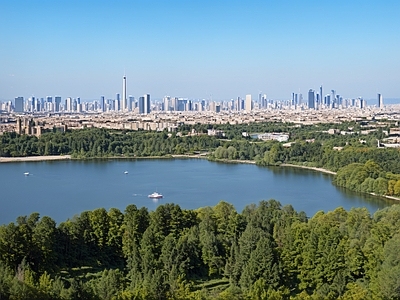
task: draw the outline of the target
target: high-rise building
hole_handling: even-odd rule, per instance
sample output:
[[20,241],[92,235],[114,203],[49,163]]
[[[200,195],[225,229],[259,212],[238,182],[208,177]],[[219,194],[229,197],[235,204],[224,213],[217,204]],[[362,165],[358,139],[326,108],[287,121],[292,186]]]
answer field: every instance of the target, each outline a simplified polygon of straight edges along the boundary
[[106,97],[102,96],[100,98],[100,108],[102,112],[105,112],[106,111],[105,106],[105,98]]
[[245,100],[245,109],[248,113],[249,112],[251,111],[253,107],[252,102],[252,98],[251,94],[247,94]]
[[172,100],[172,106],[174,111],[178,111],[178,97],[174,97]]
[[123,79],[123,83],[122,98],[122,102],[121,109],[124,111],[128,110],[127,109],[127,102],[126,85],[126,77],[124,74]]
[[383,108],[384,106],[383,102],[383,98],[382,94],[378,93],[377,95],[378,101],[378,106],[379,108]]
[[138,102],[139,110],[139,114],[144,114],[144,108],[145,104],[144,106],[145,98],[143,97],[139,97],[139,104]]
[[200,109],[198,110],[203,111],[204,111],[206,106],[206,102],[203,98],[203,100],[201,100],[200,105]]
[[313,109],[315,108],[315,95],[314,90],[310,89],[308,93],[308,108]]
[[55,108],[53,109],[57,112],[60,111],[61,97],[59,96],[55,96],[54,100],[55,104]]
[[29,98],[28,101],[28,107],[27,111],[34,112],[35,110],[35,103],[36,101],[34,96],[33,96]]
[[114,106],[114,110],[116,111],[120,110],[121,106],[120,103],[121,105],[120,100],[120,94],[118,93],[117,92]]
[[66,111],[68,112],[72,112],[73,110],[73,101],[71,97],[68,97],[66,100]]
[[128,98],[128,105],[127,110],[130,111],[134,110],[134,104],[135,98],[131,95],[129,95]]
[[15,112],[24,112],[24,98],[22,97],[16,97],[15,100]]
[[331,95],[329,94],[328,93],[325,97],[325,105],[328,107],[332,106],[331,105]]
[[169,111],[170,109],[170,96],[165,96],[163,100],[164,111]]
[[324,98],[323,95],[323,88],[321,84],[319,92],[319,98],[321,105],[322,103]]
[[237,97],[237,98],[236,102],[235,107],[237,111],[240,111],[242,109],[241,105],[242,107],[241,102],[241,97]]
[[267,96],[265,93],[262,97],[261,109],[262,108],[267,108]]
[[150,94],[145,94],[144,97],[144,114],[149,114],[151,110],[150,103]]
[[44,104],[44,110],[49,112],[54,111],[54,105],[53,100],[51,96],[47,96],[46,98],[46,102]]

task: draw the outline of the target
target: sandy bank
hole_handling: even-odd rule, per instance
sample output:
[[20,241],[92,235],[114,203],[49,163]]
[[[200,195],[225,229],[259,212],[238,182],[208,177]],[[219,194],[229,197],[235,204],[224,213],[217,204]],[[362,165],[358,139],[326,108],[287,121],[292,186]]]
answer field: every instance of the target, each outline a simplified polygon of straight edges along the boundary
[[336,175],[336,172],[331,171],[326,169],[314,167],[303,166],[299,165],[289,164],[281,164],[278,166],[289,167],[294,167],[298,168],[314,170],[317,171],[329,174]]
[[39,156],[19,157],[0,157],[0,163],[7,162],[19,162],[38,161],[43,161],[62,160],[66,160],[71,159],[71,156],[69,155],[66,155],[62,156]]

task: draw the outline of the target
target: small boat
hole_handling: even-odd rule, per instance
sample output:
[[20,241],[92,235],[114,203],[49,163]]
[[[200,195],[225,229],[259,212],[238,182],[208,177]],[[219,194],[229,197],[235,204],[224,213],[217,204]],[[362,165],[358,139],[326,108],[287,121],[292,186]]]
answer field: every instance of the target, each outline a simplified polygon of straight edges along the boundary
[[31,174],[29,172],[25,172],[24,174],[25,176],[29,176]]
[[153,193],[149,195],[148,194],[148,198],[156,199],[160,199],[163,198],[163,195],[158,193],[159,192],[155,192]]
[[124,174],[128,174],[128,171],[125,171]]

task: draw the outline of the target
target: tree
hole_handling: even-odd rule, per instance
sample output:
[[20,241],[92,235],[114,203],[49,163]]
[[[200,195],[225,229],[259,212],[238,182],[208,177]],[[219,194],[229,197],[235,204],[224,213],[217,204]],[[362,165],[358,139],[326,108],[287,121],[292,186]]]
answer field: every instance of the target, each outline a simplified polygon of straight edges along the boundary
[[374,193],[376,193],[378,195],[383,195],[387,194],[388,190],[388,180],[384,178],[380,177],[376,179],[374,183]]
[[123,257],[122,249],[122,245],[123,227],[124,217],[123,213],[119,210],[115,208],[111,208],[108,213],[109,224],[109,228],[107,240],[107,248],[108,256],[110,260],[114,265],[114,266],[119,265],[123,265],[122,257]]
[[400,297],[400,255],[399,251],[400,247],[400,236],[398,233],[386,243],[383,251],[384,253],[384,260],[380,271],[378,274],[378,281],[380,289],[380,293],[383,299],[399,299]]
[[51,272],[56,268],[55,264],[57,258],[55,248],[55,244],[57,233],[56,222],[47,216],[43,216],[37,223],[33,231],[32,240],[35,246],[36,250],[35,257],[33,262],[36,270],[40,273],[47,271]]
[[258,242],[255,250],[251,253],[250,258],[248,262],[243,269],[243,273],[240,279],[240,284],[242,288],[246,290],[250,288],[261,277],[264,281],[266,291],[270,288],[274,289],[278,287],[280,282],[280,273],[279,262],[277,256],[276,256],[271,236],[262,236]]
[[121,291],[123,287],[123,274],[117,269],[115,270],[111,269],[109,270],[104,270],[102,273],[100,278],[95,282],[94,287],[94,291],[97,296],[101,299],[108,300],[115,299],[116,297]]

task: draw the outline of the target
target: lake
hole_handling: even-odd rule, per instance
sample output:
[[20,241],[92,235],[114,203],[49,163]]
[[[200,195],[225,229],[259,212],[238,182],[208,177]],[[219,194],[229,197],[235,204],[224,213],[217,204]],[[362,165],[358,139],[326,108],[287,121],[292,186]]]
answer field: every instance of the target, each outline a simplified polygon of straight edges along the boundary
[[[107,209],[114,207],[124,211],[127,205],[134,204],[139,208],[143,206],[153,210],[160,204],[175,203],[186,209],[193,209],[205,206],[214,206],[221,200],[232,203],[240,213],[246,205],[264,200],[275,199],[284,205],[290,204],[298,211],[305,211],[308,216],[313,216],[318,210],[329,211],[341,206],[348,210],[354,207],[366,207],[371,213],[397,202],[374,196],[359,194],[335,187],[332,183],[332,175],[297,168],[283,167],[260,167],[249,164],[229,164],[213,162],[202,159],[151,159],[129,160],[108,159],[110,160],[21,162],[0,164],[0,224],[12,222],[20,215],[28,215],[34,212],[49,216],[58,223],[66,220],[83,211],[103,207]],[[157,201],[147,198],[155,190],[165,197]],[[29,172],[30,176],[25,176],[24,172]]]

